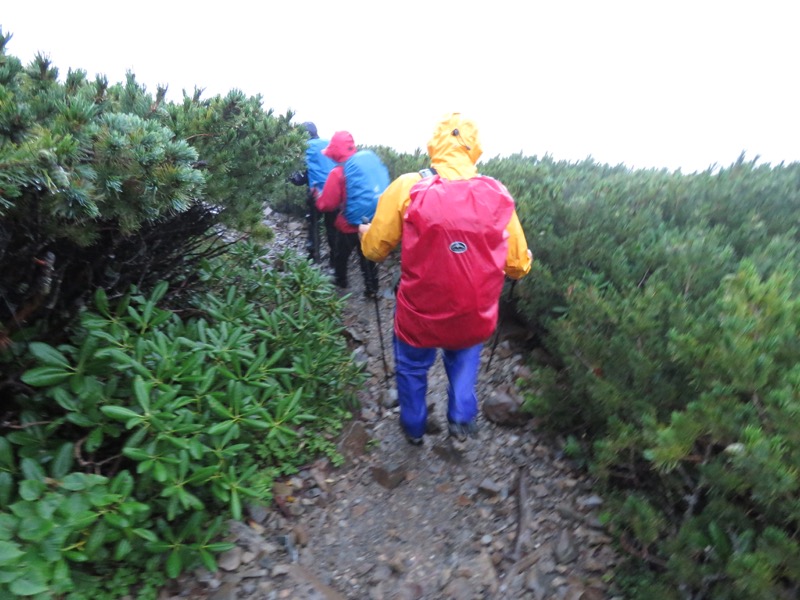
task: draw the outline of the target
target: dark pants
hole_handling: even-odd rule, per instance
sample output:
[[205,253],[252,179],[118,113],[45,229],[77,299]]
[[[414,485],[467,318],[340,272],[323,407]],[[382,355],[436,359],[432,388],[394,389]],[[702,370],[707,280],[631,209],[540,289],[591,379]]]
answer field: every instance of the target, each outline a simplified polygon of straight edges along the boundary
[[347,274],[349,259],[354,248],[356,249],[364,282],[364,290],[367,295],[375,295],[378,290],[378,264],[364,257],[361,251],[360,242],[357,233],[343,233],[337,230],[336,243],[336,249],[334,256],[335,284],[340,287],[347,287]]
[[336,214],[332,212],[325,213],[322,213],[324,221],[324,227],[329,250],[328,258],[330,267],[334,268],[334,259],[336,244],[336,240],[339,233],[334,224],[336,218]]
[[308,233],[308,238],[306,242],[306,249],[309,260],[317,263],[321,263],[321,258],[320,221],[322,220],[329,251],[328,255],[330,267],[334,268],[334,257],[336,245],[336,237],[338,232],[335,227],[334,223],[336,216],[335,212],[322,213],[316,209],[314,197],[310,193],[307,201],[307,207],[306,218]]

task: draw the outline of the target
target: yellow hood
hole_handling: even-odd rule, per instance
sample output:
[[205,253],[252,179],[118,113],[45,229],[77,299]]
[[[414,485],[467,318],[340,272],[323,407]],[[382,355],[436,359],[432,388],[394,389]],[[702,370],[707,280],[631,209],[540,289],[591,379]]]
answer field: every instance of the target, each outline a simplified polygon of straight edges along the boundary
[[477,175],[477,169],[475,165],[481,155],[482,151],[477,128],[473,121],[463,118],[460,113],[449,113],[441,120],[428,143],[428,153],[431,160],[431,165],[441,177],[452,180],[457,179],[468,179]]

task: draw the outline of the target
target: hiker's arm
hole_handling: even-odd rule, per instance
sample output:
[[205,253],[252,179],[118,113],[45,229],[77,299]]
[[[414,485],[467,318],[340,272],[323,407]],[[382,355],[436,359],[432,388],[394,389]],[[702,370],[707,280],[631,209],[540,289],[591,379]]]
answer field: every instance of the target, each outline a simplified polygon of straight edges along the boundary
[[322,212],[331,212],[337,210],[345,197],[345,181],[343,173],[343,168],[340,166],[336,166],[331,171],[326,181],[322,191],[316,200],[316,209]]
[[377,262],[383,261],[401,240],[402,232],[403,216],[410,200],[409,193],[412,186],[420,180],[420,175],[416,173],[409,173],[400,176],[391,183],[380,197],[373,220],[361,237],[361,246],[362,252],[367,259]]
[[525,236],[520,222],[516,212],[514,212],[506,228],[509,235],[508,244],[508,252],[504,271],[507,276],[513,279],[519,279],[530,272],[532,263],[532,254],[528,248]]

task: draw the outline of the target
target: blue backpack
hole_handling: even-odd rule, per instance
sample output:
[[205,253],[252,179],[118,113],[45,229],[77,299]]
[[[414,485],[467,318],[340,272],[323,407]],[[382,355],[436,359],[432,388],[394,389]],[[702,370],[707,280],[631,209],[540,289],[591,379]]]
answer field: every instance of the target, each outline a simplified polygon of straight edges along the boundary
[[344,163],[343,169],[346,185],[346,193],[347,197],[344,212],[345,219],[352,225],[359,225],[366,219],[367,223],[372,220],[380,196],[390,183],[390,178],[388,170],[379,157],[371,150],[365,149],[358,151]]
[[322,190],[330,172],[336,164],[333,160],[322,154],[322,150],[328,145],[329,141],[318,138],[309,140],[306,152],[306,160],[309,188],[315,188],[320,191]]

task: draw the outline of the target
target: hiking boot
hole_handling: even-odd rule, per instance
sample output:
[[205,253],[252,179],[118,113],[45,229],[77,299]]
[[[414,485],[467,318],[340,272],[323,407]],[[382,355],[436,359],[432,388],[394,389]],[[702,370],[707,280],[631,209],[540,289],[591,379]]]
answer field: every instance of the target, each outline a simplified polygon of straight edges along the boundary
[[405,438],[408,443],[415,446],[419,446],[423,444],[423,436],[415,437],[409,434],[401,424],[400,428]]
[[433,435],[441,433],[443,430],[442,426],[437,419],[429,415],[426,420],[425,427],[425,433]]
[[467,437],[476,438],[478,434],[478,429],[477,424],[474,420],[467,423],[459,423],[449,422],[448,425],[449,434],[457,440],[461,442],[466,441]]

